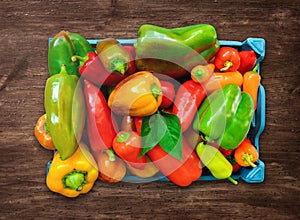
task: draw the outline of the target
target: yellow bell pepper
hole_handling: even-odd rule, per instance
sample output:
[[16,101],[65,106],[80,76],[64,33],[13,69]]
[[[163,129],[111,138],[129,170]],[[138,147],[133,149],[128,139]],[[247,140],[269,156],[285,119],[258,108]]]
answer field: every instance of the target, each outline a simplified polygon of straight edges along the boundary
[[119,83],[112,92],[109,97],[108,102],[108,106],[117,114],[123,115],[138,116],[143,117],[155,113],[160,105],[162,100],[162,94],[161,85],[159,79],[150,72],[146,71],[142,71],[134,74],[126,78]]
[[59,152],[56,152],[53,159],[51,164],[49,170],[46,180],[46,184],[48,188],[52,191],[63,195],[67,197],[76,197],[82,194],[89,192],[92,188],[95,182],[98,177],[98,170],[97,165],[93,157],[90,153],[87,147],[84,143],[81,143],[76,151],[72,156],[65,160],[61,160]]

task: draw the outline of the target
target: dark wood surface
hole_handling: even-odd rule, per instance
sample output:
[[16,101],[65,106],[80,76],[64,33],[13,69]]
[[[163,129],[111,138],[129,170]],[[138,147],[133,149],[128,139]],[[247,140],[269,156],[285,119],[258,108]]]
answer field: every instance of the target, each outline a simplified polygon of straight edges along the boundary
[[[149,1],[94,1],[6,1],[0,1],[0,40],[0,193],[0,219],[83,218],[154,219],[252,219],[300,219],[300,185],[299,96],[300,92],[299,69],[299,25],[300,1],[260,1],[256,0],[240,1],[177,1],[173,0]],[[263,37],[266,41],[266,56],[261,66],[262,82],[266,90],[266,127],[260,139],[260,157],[265,163],[265,181],[260,184],[247,184],[242,181],[236,186],[226,181],[203,181],[195,183],[184,189],[167,182],[154,182],[142,184],[125,183],[107,184],[97,181],[91,192],[75,199],[69,199],[49,191],[45,184],[45,165],[52,158],[52,153],[40,147],[33,134],[34,125],[40,115],[44,113],[43,102],[43,91],[48,74],[47,69],[47,40],[63,29],[79,33],[88,38],[136,38],[139,26],[144,23],[150,23],[167,27],[176,27],[201,23],[210,23],[216,27],[219,39],[241,41],[248,37]]]

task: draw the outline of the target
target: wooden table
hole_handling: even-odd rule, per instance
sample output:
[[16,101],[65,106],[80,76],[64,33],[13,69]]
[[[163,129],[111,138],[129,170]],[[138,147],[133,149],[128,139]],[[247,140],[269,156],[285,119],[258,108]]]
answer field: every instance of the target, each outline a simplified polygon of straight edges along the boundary
[[[95,1],[7,1],[0,2],[1,22],[0,27],[0,109],[0,189],[1,219],[77,218],[81,219],[90,218],[108,219],[113,218],[126,219],[130,218],[177,219],[209,219],[213,218],[232,219],[252,218],[259,219],[300,219],[300,183],[299,98],[300,91],[299,70],[299,26],[300,2],[294,0],[287,3],[280,1],[260,1],[256,0],[240,1],[177,1],[173,0],[137,1]],[[236,186],[226,181],[205,181],[197,182],[185,189],[166,182],[153,182],[142,184],[124,183],[108,184],[97,181],[92,191],[86,195],[72,200],[49,191],[45,184],[45,165],[52,157],[52,153],[42,148],[34,137],[33,128],[39,116],[44,113],[43,94],[45,83],[48,77],[47,62],[47,40],[63,29],[82,34],[87,38],[101,39],[106,37],[123,38],[135,38],[140,24],[150,23],[170,28],[208,22],[216,27],[219,39],[241,41],[248,37],[263,37],[266,41],[266,56],[261,66],[262,82],[266,90],[266,126],[260,140],[260,158],[266,163],[265,180],[262,184],[247,184],[242,181]]]

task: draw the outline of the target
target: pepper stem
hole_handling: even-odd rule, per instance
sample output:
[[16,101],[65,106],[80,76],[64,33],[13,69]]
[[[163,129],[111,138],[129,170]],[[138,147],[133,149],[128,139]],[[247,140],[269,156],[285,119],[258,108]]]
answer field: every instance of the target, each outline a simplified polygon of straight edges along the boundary
[[78,191],[80,191],[84,188],[82,187],[87,183],[86,179],[87,177],[87,173],[86,171],[82,171],[74,170],[64,176],[62,180],[64,187],[67,188]]
[[114,162],[116,160],[115,155],[112,149],[112,148],[109,149],[104,151],[108,154],[109,160],[109,161]]
[[224,63],[224,67],[221,69],[219,70],[221,71],[225,71],[229,69],[229,68],[233,66],[233,63],[231,61],[227,61]]
[[119,134],[117,138],[117,141],[121,143],[127,141],[131,134],[129,133],[131,132],[123,132]]
[[151,86],[151,91],[155,99],[157,100],[158,98],[162,93],[161,89],[160,89],[156,83],[153,83]]
[[194,73],[194,76],[199,80],[203,79],[205,74],[205,71],[202,69],[196,69]]
[[257,72],[257,70],[259,66],[259,64],[257,64],[253,69],[251,72]]
[[247,163],[254,168],[257,166],[252,162],[252,158],[251,155],[250,155],[246,153],[242,156],[242,159]]
[[120,58],[115,60],[111,63],[111,67],[112,71],[116,71],[122,74],[122,75],[125,74],[125,73],[127,69],[127,65],[124,59],[120,59]]
[[76,55],[75,55],[71,57],[72,62],[76,62],[78,59],[81,67],[88,59],[88,56],[84,56],[84,57]]
[[47,121],[46,121],[44,125],[44,129],[47,134],[51,133],[50,132],[49,127]]
[[58,74],[68,74],[66,65],[64,64],[61,65],[60,73]]
[[235,180],[234,180],[231,176],[227,178],[229,181],[235,185],[237,185],[239,183]]

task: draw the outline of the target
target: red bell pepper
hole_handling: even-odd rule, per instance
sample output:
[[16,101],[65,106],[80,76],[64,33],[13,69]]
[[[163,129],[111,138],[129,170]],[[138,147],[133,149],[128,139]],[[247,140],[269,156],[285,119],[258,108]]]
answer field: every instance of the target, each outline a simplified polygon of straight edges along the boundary
[[240,60],[240,65],[238,69],[238,71],[242,74],[243,74],[253,69],[255,66],[257,60],[255,52],[252,50],[244,50],[239,52]]
[[112,147],[113,140],[116,135],[118,128],[115,120],[108,106],[105,98],[100,89],[95,86],[87,80],[84,80],[84,90],[85,96],[88,115],[87,122],[88,134],[90,145],[94,152],[98,152],[101,150],[107,149]]
[[102,85],[115,85],[127,76],[126,74],[121,74],[111,73],[106,70],[99,57],[95,52],[89,52],[85,57],[77,56],[76,55],[72,57],[73,63],[77,60],[81,61],[80,62],[80,64],[79,71],[80,75],[91,82],[101,86]]
[[176,114],[179,119],[181,125],[182,131],[183,132],[187,129],[193,120],[194,116],[197,111],[197,109],[206,96],[206,92],[205,89],[200,85],[202,84],[197,83],[192,80],[187,80],[189,81],[184,82],[179,88],[176,95],[173,107],[172,113]]
[[113,148],[116,154],[121,157],[121,158],[132,166],[138,169],[143,169],[146,164],[146,157],[144,154],[142,157],[138,158],[139,155],[142,149],[142,145],[141,140],[139,134],[133,131],[122,131],[117,134],[113,141]]
[[231,163],[233,170],[231,171],[235,173],[238,172],[241,168],[241,167],[236,161],[233,155],[231,155],[225,158],[230,162],[230,165]]
[[162,92],[163,95],[162,100],[160,107],[161,108],[167,109],[168,108],[172,105],[175,94],[175,91],[174,86],[171,82],[160,80]]
[[175,184],[179,186],[188,186],[193,182],[199,179],[202,174],[202,167],[199,158],[195,152],[185,139],[183,137],[182,161],[179,160],[173,157],[162,149],[159,145],[155,146],[154,148],[147,152],[147,153],[150,158],[154,163],[167,178]]
[[235,49],[231,47],[224,47],[220,48],[216,55],[214,62],[216,68],[220,70],[222,72],[232,72],[237,71],[240,65],[240,61],[239,52]]

